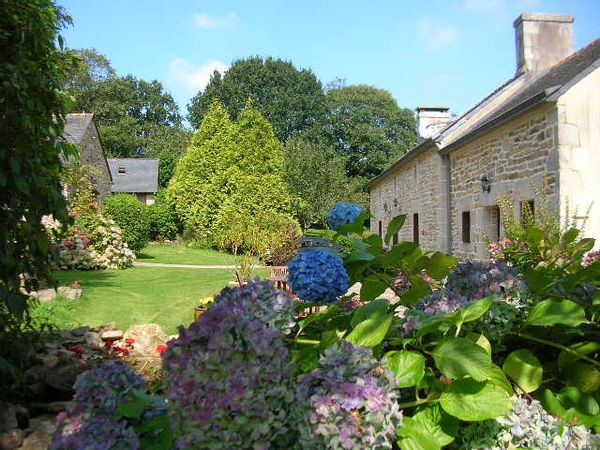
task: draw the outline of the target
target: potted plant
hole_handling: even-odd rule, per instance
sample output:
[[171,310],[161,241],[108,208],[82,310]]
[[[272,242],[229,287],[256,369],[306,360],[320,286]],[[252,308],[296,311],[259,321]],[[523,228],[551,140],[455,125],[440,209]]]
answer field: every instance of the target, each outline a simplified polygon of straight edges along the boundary
[[201,299],[199,303],[195,308],[194,313],[194,320],[198,320],[202,315],[214,301],[214,297],[208,297]]

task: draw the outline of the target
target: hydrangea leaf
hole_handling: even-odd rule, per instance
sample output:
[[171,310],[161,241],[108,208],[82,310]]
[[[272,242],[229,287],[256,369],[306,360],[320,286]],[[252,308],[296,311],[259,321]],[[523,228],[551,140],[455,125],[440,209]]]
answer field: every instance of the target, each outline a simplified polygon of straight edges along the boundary
[[585,312],[583,307],[572,301],[568,300],[545,300],[536,304],[529,314],[527,321],[528,325],[544,326],[563,325],[576,327],[583,323],[587,323],[585,316]]
[[470,304],[466,307],[456,312],[455,316],[455,320],[462,323],[474,321],[478,319],[486,313],[491,306],[493,301],[494,296],[491,296],[478,300]]
[[[600,348],[600,342],[590,341],[585,342],[579,342],[569,347],[573,351],[584,356],[586,356],[593,352],[597,352]],[[565,370],[580,358],[572,352],[563,351],[560,352],[558,359],[558,366],[561,371]]]
[[370,276],[363,281],[360,292],[360,297],[362,301],[369,302],[376,299],[380,295],[388,288],[387,284],[376,276]]
[[445,392],[440,396],[440,405],[447,413],[461,420],[468,421],[481,421],[496,418],[501,416],[512,407],[509,395],[505,390],[500,387],[487,382],[480,382],[468,378],[455,381],[447,387]]
[[487,353],[491,354],[492,352],[491,344],[484,334],[476,333],[469,333],[466,337],[467,339],[483,348]]
[[514,395],[514,391],[511,384],[502,370],[498,365],[492,364],[492,372],[491,377],[489,381],[493,384],[500,387],[506,391],[510,396]]
[[469,376],[478,381],[486,380],[490,378],[492,365],[491,356],[483,348],[467,339],[463,338],[450,338],[445,340],[433,350],[432,355],[438,369],[445,375],[452,378],[457,379],[463,378]]
[[428,275],[435,279],[440,280],[447,276],[451,271],[453,267],[457,264],[458,260],[454,257],[440,252],[435,252],[431,257],[425,269]]
[[600,413],[600,407],[597,401],[592,396],[583,393],[574,386],[566,386],[557,397],[561,404],[567,409],[574,409],[580,414],[593,416]]
[[437,450],[452,442],[458,431],[459,421],[454,417],[449,415],[445,412],[437,405],[433,405],[415,414],[411,417],[404,417],[403,426],[397,429],[397,436],[401,438],[398,442],[398,444],[402,450]]
[[543,369],[541,364],[537,358],[527,349],[522,349],[511,352],[503,365],[503,370],[523,391],[527,393],[535,391],[541,385],[543,377]]
[[581,361],[576,361],[566,368],[563,371],[565,375],[567,383],[576,387],[584,393],[591,394],[600,389],[600,371]]
[[402,228],[404,224],[406,219],[406,215],[400,215],[393,218],[388,225],[384,240],[385,244],[388,245],[393,236]]
[[425,367],[425,359],[422,354],[412,351],[392,351],[385,354],[386,365],[395,373],[399,388],[405,388],[413,386],[420,382],[424,375]]
[[361,346],[368,347],[373,347],[381,343],[385,337],[393,321],[393,314],[388,314],[378,311],[369,318],[359,323],[350,333],[346,338],[348,341]]
[[389,301],[385,299],[378,299],[369,302],[363,305],[356,310],[353,315],[351,321],[351,325],[353,328],[361,322],[367,319],[377,313],[387,313],[389,306]]

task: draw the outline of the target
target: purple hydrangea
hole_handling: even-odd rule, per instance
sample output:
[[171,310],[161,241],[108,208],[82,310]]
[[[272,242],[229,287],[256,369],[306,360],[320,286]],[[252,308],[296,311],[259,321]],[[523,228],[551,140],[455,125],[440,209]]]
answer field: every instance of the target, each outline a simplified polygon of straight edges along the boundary
[[144,390],[144,380],[129,367],[119,362],[110,361],[95,369],[84,372],[77,379],[74,385],[75,393],[73,401],[67,410],[58,417],[60,423],[52,442],[51,449],[89,449],[100,450],[116,448],[131,449],[140,448],[139,440],[134,430],[124,422],[119,421],[120,415],[117,408],[119,404],[127,400],[129,393],[134,390]]
[[331,229],[338,231],[343,224],[351,224],[355,222],[360,215],[364,213],[364,210],[359,206],[352,203],[341,202],[334,205],[328,213],[326,218],[328,224]]
[[402,414],[398,405],[398,397],[395,390],[396,380],[392,372],[374,358],[370,349],[358,346],[345,341],[327,349],[320,360],[321,367],[298,378],[295,409],[296,422],[299,430],[299,447],[313,450],[336,449],[350,450],[375,449],[391,449],[395,438],[395,429],[402,423]]
[[293,259],[288,263],[289,271],[288,282],[302,300],[309,303],[322,302],[334,302],[339,297],[345,294],[348,289],[349,277],[343,265],[342,259],[335,255],[323,249],[308,249],[301,252]]
[[443,290],[438,290],[426,296],[417,304],[416,309],[424,312],[430,315],[435,315],[451,313],[468,304],[467,299],[451,291]]
[[296,313],[295,307],[291,296],[286,292],[276,289],[270,281],[262,281],[257,278],[255,281],[248,283],[241,287],[227,288],[223,289],[219,295],[215,297],[215,304],[210,308],[223,308],[241,315],[245,317],[259,320],[268,326],[279,330],[287,334],[294,325]]
[[198,448],[207,449],[235,448],[240,449],[257,449],[286,448],[286,439],[292,438],[288,421],[288,412],[294,396],[292,385],[292,366],[282,332],[253,317],[246,317],[234,306],[233,302],[228,301],[221,307],[213,307],[187,329],[180,328],[180,337],[169,342],[169,351],[163,354],[163,368],[165,376],[165,390],[169,405],[169,414],[178,449]]
[[71,415],[67,413],[59,416],[59,426],[53,437],[49,450],[136,450],[141,448],[140,441],[135,431],[123,421],[119,421],[116,416],[110,416],[99,414],[93,414],[89,412]]
[[583,267],[588,267],[596,261],[600,259],[600,250],[594,250],[596,251],[591,251],[586,254],[583,259],[582,264]]

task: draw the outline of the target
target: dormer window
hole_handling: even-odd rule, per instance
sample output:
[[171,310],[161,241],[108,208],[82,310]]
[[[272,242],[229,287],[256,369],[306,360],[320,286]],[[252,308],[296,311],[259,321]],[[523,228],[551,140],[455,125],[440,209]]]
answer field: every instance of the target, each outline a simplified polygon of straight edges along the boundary
[[119,174],[123,174],[126,173],[126,168],[123,166],[119,166],[118,168],[118,172]]

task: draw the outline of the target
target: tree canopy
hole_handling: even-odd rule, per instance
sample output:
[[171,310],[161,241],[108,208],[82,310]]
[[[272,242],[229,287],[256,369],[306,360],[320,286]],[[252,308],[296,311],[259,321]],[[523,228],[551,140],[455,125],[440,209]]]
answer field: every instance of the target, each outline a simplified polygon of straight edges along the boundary
[[285,214],[291,212],[291,196],[283,177],[283,150],[269,123],[251,103],[240,113],[238,122],[233,122],[224,108],[218,101],[210,106],[199,129],[192,139],[192,144],[178,163],[168,189],[169,198],[174,204],[179,215],[187,227],[194,229],[199,238],[214,242],[215,235],[232,224],[232,220],[251,220],[262,213]]
[[320,133],[346,158],[346,170],[348,175],[371,178],[379,174],[391,162],[410,149],[416,142],[416,123],[413,113],[410,109],[400,108],[389,92],[375,87],[362,85],[353,85],[329,90],[326,95],[327,113]]
[[248,98],[252,98],[257,108],[273,126],[279,139],[284,142],[292,136],[312,127],[321,121],[324,113],[324,95],[321,84],[312,71],[305,69],[299,70],[290,62],[272,58],[264,58],[256,56],[235,61],[224,75],[214,72],[204,91],[198,93],[188,105],[189,121],[194,128],[198,128],[213,101],[220,99],[233,120],[237,120]]

